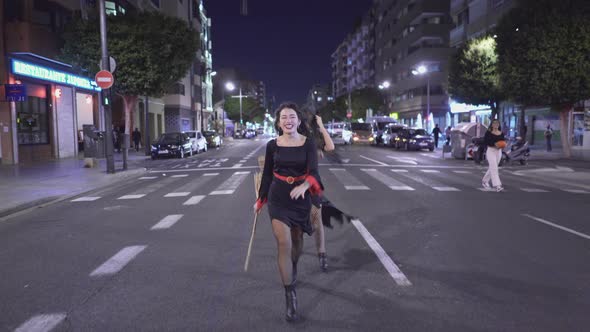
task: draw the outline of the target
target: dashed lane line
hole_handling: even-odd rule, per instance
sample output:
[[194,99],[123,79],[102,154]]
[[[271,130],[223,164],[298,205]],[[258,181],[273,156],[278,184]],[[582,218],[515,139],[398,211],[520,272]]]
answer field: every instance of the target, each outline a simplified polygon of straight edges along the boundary
[[121,270],[130,262],[140,253],[148,246],[145,245],[140,245],[136,246],[129,246],[124,248],[100,266],[90,273],[90,277],[98,277],[108,275],[116,274]]
[[18,327],[13,331],[17,332],[47,332],[52,330],[64,320],[68,316],[64,313],[59,313],[55,314],[45,314],[37,315],[31,318]]
[[182,218],[183,216],[182,214],[178,214],[176,215],[169,215],[165,217],[160,221],[158,223],[151,227],[151,230],[158,230],[170,228],[172,226]]
[[554,223],[541,218],[536,217],[529,214],[523,214],[521,215],[531,219],[544,224],[557,228],[570,233],[586,239],[590,240],[590,235],[585,234],[574,230]]

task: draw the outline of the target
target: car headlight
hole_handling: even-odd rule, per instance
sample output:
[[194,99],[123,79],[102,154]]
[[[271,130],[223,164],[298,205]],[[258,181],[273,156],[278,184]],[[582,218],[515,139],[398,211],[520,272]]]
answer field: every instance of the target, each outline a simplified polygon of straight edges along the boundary
[[374,139],[375,138],[371,137],[370,136],[369,141],[373,141]]
[[176,145],[171,145],[170,148],[172,149],[176,149],[179,147]]
[[409,142],[412,143],[416,143],[416,140],[414,139],[410,139]]
[[152,151],[154,151],[158,150],[157,147],[156,147],[152,145],[151,148]]

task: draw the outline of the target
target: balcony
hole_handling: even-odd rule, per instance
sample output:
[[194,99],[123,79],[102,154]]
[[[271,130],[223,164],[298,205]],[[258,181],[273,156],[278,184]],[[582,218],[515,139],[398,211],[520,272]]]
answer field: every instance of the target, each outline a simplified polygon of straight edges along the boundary
[[465,36],[465,25],[460,25],[462,26],[457,26],[457,27],[450,31],[450,45],[453,46],[459,44],[466,39]]

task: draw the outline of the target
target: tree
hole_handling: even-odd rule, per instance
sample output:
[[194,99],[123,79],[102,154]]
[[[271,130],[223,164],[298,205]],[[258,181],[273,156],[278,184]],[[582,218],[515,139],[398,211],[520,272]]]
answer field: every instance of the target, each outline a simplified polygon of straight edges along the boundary
[[498,108],[500,102],[504,97],[500,85],[498,69],[498,57],[496,51],[496,40],[491,36],[485,36],[470,40],[461,46],[453,56],[450,62],[449,85],[449,92],[456,101],[463,103],[477,105],[489,105],[492,111],[491,115],[492,119],[497,118]]
[[549,105],[552,110],[559,112],[561,125],[561,140],[565,157],[571,157],[571,144],[568,127],[568,115],[576,102],[590,98],[590,19],[590,2],[583,0],[522,0],[498,23],[497,36],[500,76],[503,87],[511,99],[523,105]]
[[[111,56],[116,59],[117,67],[114,73],[115,78],[114,91],[123,98],[125,111],[125,133],[129,134],[132,127],[132,114],[139,95],[145,95],[157,97],[164,95],[171,86],[186,75],[195,58],[199,45],[199,34],[181,19],[164,15],[159,12],[140,12],[130,11],[125,15],[107,16],[107,30],[108,49]],[[61,59],[70,63],[76,67],[88,69],[92,73],[97,72],[101,56],[99,22],[97,12],[87,20],[77,17],[68,23],[62,36],[64,43]]]
[[364,89],[359,89],[352,92],[350,97],[352,113],[352,119],[362,119],[366,118],[366,113],[367,109],[378,110],[384,105],[383,102],[384,100],[380,90],[373,88],[362,88]]
[[[256,99],[247,97],[242,99],[242,118],[244,122],[255,122],[259,121],[264,118],[265,109],[261,107]],[[224,108],[227,113],[228,118],[234,121],[239,122],[240,118],[240,113],[239,98],[231,98],[231,96],[226,96],[225,101]]]

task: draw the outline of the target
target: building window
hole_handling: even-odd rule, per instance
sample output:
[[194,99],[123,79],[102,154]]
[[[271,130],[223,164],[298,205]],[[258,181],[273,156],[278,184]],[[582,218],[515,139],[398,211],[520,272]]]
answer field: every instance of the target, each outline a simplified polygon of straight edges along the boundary
[[468,10],[464,10],[457,15],[457,26],[461,26],[469,24],[469,12]]
[[179,83],[175,83],[168,89],[167,94],[185,95],[185,88],[184,84]]
[[24,102],[19,102],[15,103],[16,107],[18,144],[22,145],[43,144],[49,144],[49,126],[47,92],[47,86],[31,84],[27,84],[27,100]]

